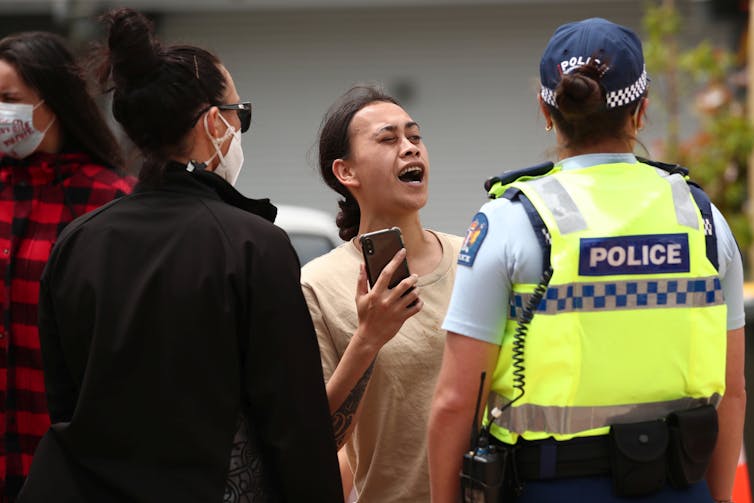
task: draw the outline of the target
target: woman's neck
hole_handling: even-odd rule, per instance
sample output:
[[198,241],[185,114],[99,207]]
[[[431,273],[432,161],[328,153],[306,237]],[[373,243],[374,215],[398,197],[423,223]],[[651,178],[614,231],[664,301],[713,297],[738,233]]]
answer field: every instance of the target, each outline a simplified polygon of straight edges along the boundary
[[359,225],[359,234],[362,234],[392,227],[397,227],[401,228],[404,243],[408,244],[417,236],[421,236],[423,228],[420,221],[418,211],[404,216],[380,214],[368,214],[362,212]]
[[[369,216],[362,215],[359,228],[359,235],[391,227],[400,227],[402,236],[407,253],[407,261],[411,272],[420,275],[428,274],[436,268],[442,256],[442,247],[437,239],[431,232],[424,230],[419,219],[418,212],[403,217]],[[358,247],[358,240],[356,241]]]
[[622,154],[626,153],[629,154],[633,153],[632,145],[627,144],[625,141],[617,140],[603,141],[596,144],[582,147],[570,148],[562,146],[558,149],[558,156],[560,160],[581,155],[600,153],[613,154],[611,153]]
[[633,125],[633,121],[629,121],[626,125],[624,133],[622,137],[605,138],[591,144],[569,147],[568,144],[568,139],[561,134],[560,130],[556,130],[558,149],[558,160],[587,154],[604,153],[633,153],[635,142]]

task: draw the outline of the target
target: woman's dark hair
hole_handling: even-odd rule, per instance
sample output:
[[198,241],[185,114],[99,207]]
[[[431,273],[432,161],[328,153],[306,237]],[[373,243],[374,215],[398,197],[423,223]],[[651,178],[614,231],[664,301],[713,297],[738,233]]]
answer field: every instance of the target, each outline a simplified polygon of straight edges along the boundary
[[83,70],[76,63],[64,40],[60,36],[46,32],[24,32],[3,38],[0,42],[0,59],[5,61],[15,68],[23,82],[37,92],[54,114],[61,127],[63,148],[67,150],[80,150],[90,155],[94,161],[113,167],[122,168],[121,150],[119,146],[93,98],[88,92]]
[[226,89],[226,80],[221,70],[219,59],[208,51],[194,46],[182,45],[163,46],[154,36],[153,25],[145,16],[134,10],[124,8],[111,11],[102,17],[109,30],[107,46],[99,73],[100,83],[113,82],[113,115],[145,157],[145,163],[140,173],[140,180],[155,180],[159,175],[165,162],[174,155],[184,153],[190,147],[185,143],[187,133],[192,129],[202,111],[210,105],[221,105]]
[[577,148],[590,146],[606,139],[616,139],[628,142],[635,140],[634,136],[625,131],[626,122],[635,112],[642,100],[640,99],[622,107],[607,108],[605,92],[599,81],[607,68],[606,62],[600,63],[598,57],[591,57],[590,62],[569,73],[564,75],[555,90],[555,99],[557,107],[547,105],[554,123],[566,140],[566,148]]
[[377,86],[369,85],[357,85],[348,90],[329,108],[321,124],[319,135],[319,165],[321,176],[328,186],[345,198],[337,202],[340,210],[336,218],[336,223],[339,228],[339,234],[342,239],[349,240],[358,234],[360,218],[360,208],[356,200],[347,188],[341,184],[332,171],[333,162],[338,159],[346,159],[350,154],[351,147],[350,142],[349,127],[355,114],[365,107],[376,102],[387,102],[400,106],[400,103]]

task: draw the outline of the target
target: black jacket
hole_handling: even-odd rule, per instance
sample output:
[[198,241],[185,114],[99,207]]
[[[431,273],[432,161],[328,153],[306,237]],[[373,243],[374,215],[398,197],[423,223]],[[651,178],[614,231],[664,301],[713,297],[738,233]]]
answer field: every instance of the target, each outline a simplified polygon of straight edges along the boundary
[[299,284],[299,262],[285,233],[270,223],[277,211],[269,202],[248,200],[218,176],[207,172],[188,173],[181,164],[171,163],[158,187],[137,186],[135,192],[80,218],[67,227],[54,248],[43,276],[40,297],[40,334],[52,427],[39,446],[20,502],[90,501],[187,502],[249,501],[324,502],[342,501],[342,491],[315,333]]

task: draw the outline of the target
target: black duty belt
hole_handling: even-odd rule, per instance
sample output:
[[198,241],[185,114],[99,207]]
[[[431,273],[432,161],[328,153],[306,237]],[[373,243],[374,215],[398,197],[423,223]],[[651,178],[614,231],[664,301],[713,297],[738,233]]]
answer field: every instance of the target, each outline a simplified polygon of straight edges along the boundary
[[515,446],[515,456],[518,475],[521,480],[538,480],[569,477],[580,477],[609,474],[610,470],[609,440],[607,435],[591,437],[581,437],[565,441],[556,441],[551,438],[535,441],[526,441],[521,438]]

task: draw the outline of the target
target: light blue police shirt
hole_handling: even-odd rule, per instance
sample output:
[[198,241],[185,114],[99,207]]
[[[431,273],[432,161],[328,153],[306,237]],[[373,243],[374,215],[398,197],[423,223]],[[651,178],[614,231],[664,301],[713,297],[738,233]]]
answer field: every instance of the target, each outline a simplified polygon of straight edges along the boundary
[[[499,345],[507,318],[510,292],[514,283],[538,283],[542,273],[542,250],[522,204],[504,199],[497,199],[483,205],[480,211],[487,217],[488,227],[471,266],[459,262],[457,269],[452,296],[443,326],[445,330]],[[720,278],[727,310],[727,330],[743,327],[745,318],[742,286],[743,280],[743,268],[740,253],[729,226],[717,208],[713,205],[712,210],[717,239]],[[638,162],[633,154],[587,154],[562,160],[559,164],[565,171],[601,164]]]

